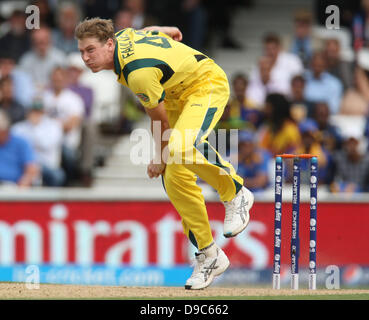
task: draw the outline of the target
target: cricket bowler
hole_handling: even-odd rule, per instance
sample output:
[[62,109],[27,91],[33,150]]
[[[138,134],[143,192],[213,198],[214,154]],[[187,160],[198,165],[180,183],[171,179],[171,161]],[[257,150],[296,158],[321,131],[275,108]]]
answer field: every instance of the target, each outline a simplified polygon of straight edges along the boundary
[[243,184],[243,179],[236,172],[231,164],[223,160],[214,147],[207,142],[207,137],[220,119],[229,98],[229,86],[226,74],[212,59],[180,42],[183,35],[178,28],[153,26],[138,30],[128,28],[115,32],[112,21],[98,18],[91,18],[80,22],[75,31],[76,36],[83,61],[91,71],[112,70],[117,76],[117,81],[131,89],[141,102],[150,118],[152,131],[155,123],[160,123],[160,132],[164,133],[168,129],[173,130],[168,139],[163,139],[163,135],[152,134],[157,152],[147,168],[148,177],[153,178],[161,176],[167,195],[181,217],[184,232],[189,239],[198,249],[194,259],[195,265],[191,277],[186,281],[185,288],[193,290],[202,289],[210,285],[215,277],[223,273],[228,267],[230,263],[222,249],[214,242],[209,222],[205,203],[201,188],[196,184],[197,176],[214,188],[225,206],[224,237],[234,237],[247,227],[250,217],[249,213],[254,201],[254,196]]

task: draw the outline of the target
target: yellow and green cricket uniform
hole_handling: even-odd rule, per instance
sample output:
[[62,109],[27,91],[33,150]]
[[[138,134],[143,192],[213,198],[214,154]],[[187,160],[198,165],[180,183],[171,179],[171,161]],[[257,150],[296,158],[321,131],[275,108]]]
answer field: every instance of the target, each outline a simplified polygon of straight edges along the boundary
[[217,190],[222,201],[230,201],[242,187],[243,179],[237,175],[231,164],[223,160],[214,147],[210,145],[206,139],[221,117],[229,97],[229,86],[227,78],[223,70],[211,59],[201,53],[179,42],[173,40],[168,36],[158,31],[139,31],[128,28],[115,33],[117,41],[114,56],[115,72],[118,76],[117,82],[129,87],[137,96],[145,108],[155,108],[163,100],[168,117],[170,127],[173,131],[169,138],[168,147],[170,157],[175,161],[168,161],[164,175],[164,186],[171,202],[181,216],[184,231],[194,245],[201,249],[210,245],[213,241],[204,199],[200,187],[196,184],[197,176]]

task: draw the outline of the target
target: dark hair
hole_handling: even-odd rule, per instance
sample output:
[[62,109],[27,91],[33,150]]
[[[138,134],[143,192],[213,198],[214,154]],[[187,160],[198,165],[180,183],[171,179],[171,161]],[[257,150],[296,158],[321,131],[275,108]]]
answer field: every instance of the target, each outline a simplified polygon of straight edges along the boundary
[[15,61],[14,57],[7,51],[5,50],[0,50],[0,59],[12,60]]
[[16,17],[20,17],[25,18],[26,16],[25,12],[19,9],[14,9],[10,16],[11,18]]
[[282,127],[286,120],[291,120],[290,109],[290,103],[288,99],[284,95],[277,93],[272,93],[266,96],[266,103],[271,106],[271,114],[269,119],[269,123],[270,127],[274,133],[278,132]]
[[295,76],[291,79],[291,84],[292,84],[297,81],[300,82],[302,82],[304,85],[306,82],[305,78],[301,75],[297,75]]
[[299,22],[307,24],[311,24],[313,20],[313,16],[311,12],[311,11],[304,9],[299,9],[299,10],[295,12],[294,16],[294,20],[295,22]]
[[281,43],[280,37],[275,33],[270,33],[266,34],[263,38],[263,43],[265,44],[270,43],[274,43],[278,45],[282,44]]
[[232,81],[232,82],[236,82],[235,81],[240,79],[240,80],[244,81],[244,82],[247,86],[248,80],[248,79],[246,75],[242,73],[237,73],[233,76]]
[[1,87],[6,83],[8,82],[13,83],[13,81],[10,75],[0,78],[0,87]]
[[330,111],[328,103],[325,101],[319,101],[315,102],[312,106],[312,114],[314,119],[316,117],[318,108],[327,108],[325,109],[329,112],[327,113],[330,114]]
[[313,52],[311,57],[311,61],[312,61],[317,58],[321,58],[325,63],[326,61],[326,55],[324,51],[322,50],[317,50]]

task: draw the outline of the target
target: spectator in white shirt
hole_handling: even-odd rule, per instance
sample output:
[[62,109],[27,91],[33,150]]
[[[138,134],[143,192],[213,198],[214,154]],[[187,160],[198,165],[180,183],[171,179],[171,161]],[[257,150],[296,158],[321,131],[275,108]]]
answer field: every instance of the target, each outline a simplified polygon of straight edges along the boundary
[[38,94],[42,93],[49,82],[51,71],[57,66],[64,65],[66,57],[64,53],[51,45],[51,33],[50,29],[46,27],[41,27],[43,28],[33,30],[31,36],[32,46],[32,50],[27,52],[21,57],[19,65],[21,69],[22,69],[30,74],[32,78]]
[[[270,77],[268,84],[269,92],[279,93],[285,95],[290,95],[291,91],[291,81],[294,76],[303,73],[304,69],[303,65],[299,57],[291,53],[282,50],[281,41],[278,35],[274,34],[269,34],[264,37],[264,56],[270,59],[271,66]],[[251,72],[248,92],[251,92],[254,83],[260,83],[261,79],[260,69],[256,66]]]
[[43,97],[43,101],[45,109],[47,115],[60,121],[64,133],[63,140],[62,163],[67,175],[67,184],[73,181],[77,175],[79,156],[79,148],[81,139],[82,123],[84,115],[84,107],[83,100],[74,92],[67,88],[68,83],[67,80],[66,70],[60,67],[58,67],[53,70],[51,77],[51,89],[46,91]]
[[80,166],[82,185],[87,187],[92,185],[92,170],[94,163],[94,149],[98,132],[97,122],[93,118],[93,107],[95,103],[94,92],[90,86],[87,86],[81,83],[81,79],[82,75],[90,72],[87,68],[81,57],[81,53],[72,53],[68,55],[68,65],[67,72],[69,85],[68,88],[81,97],[84,103],[85,114],[82,125],[82,129],[80,151]]
[[253,77],[252,81],[250,81],[246,90],[246,97],[251,100],[255,102],[257,105],[262,107],[264,104],[266,96],[270,93],[274,92],[274,89],[271,83],[271,76],[272,62],[270,58],[262,55],[258,62],[258,76]]
[[42,184],[45,186],[62,186],[65,181],[65,174],[61,167],[61,155],[62,147],[63,131],[59,121],[50,118],[44,114],[44,109],[41,102],[35,101],[31,106],[28,112],[26,120],[19,122],[12,127],[12,132],[17,135],[22,137],[28,141],[35,151],[37,164],[38,163],[41,168],[42,176]]
[[14,84],[14,97],[16,101],[25,107],[28,107],[31,103],[33,99],[34,91],[34,85],[32,79],[30,75],[19,68],[16,64],[16,62],[9,52],[0,53],[0,78],[10,76]]

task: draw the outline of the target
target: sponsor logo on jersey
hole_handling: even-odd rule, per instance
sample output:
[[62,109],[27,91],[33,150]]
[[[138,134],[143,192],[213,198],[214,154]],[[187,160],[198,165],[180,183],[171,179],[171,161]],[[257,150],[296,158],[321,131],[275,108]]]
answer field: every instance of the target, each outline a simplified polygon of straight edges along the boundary
[[136,94],[138,98],[145,102],[149,102],[149,98],[146,94],[142,93],[138,93]]

